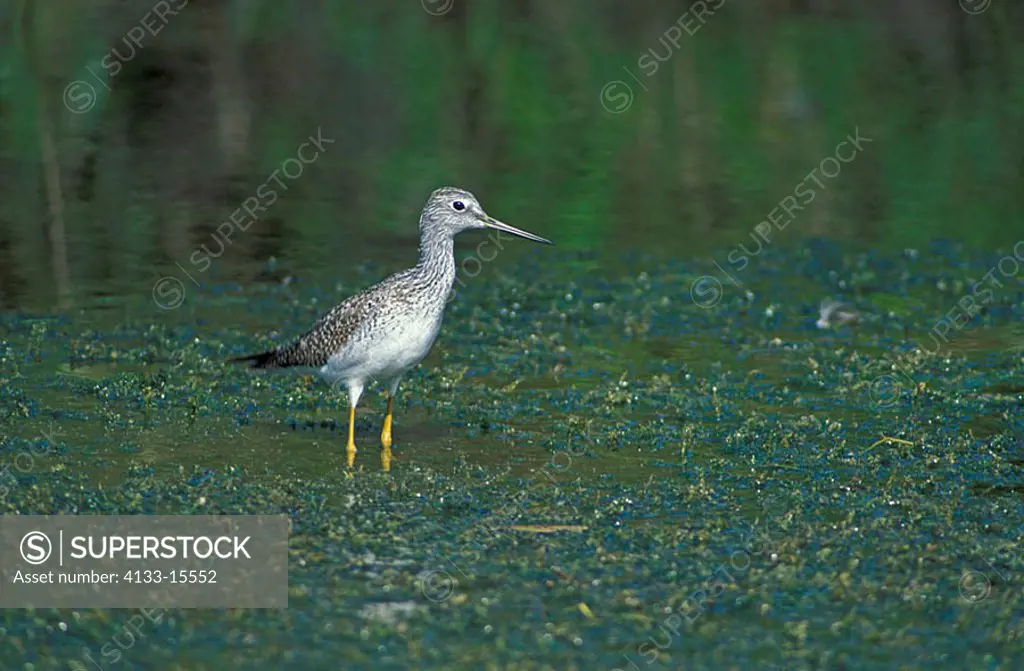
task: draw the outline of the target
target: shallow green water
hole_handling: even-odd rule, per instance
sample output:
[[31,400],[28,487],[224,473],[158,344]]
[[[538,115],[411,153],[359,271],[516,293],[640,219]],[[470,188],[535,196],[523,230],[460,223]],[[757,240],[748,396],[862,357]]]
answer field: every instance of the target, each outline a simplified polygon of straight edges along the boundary
[[[222,365],[225,358],[298,333],[325,308],[393,268],[367,266],[337,280],[293,274],[295,282],[191,286],[183,306],[160,311],[144,287],[131,298],[86,299],[64,314],[28,310],[0,316],[0,459],[17,477],[0,504],[5,514],[284,513],[292,519],[289,610],[170,610],[127,645],[125,624],[134,611],[5,611],[0,617],[0,668],[283,668],[306,669],[475,668],[588,669],[1019,668],[1022,661],[1024,397],[1024,274],[1004,276],[984,308],[933,356],[914,356],[914,347],[934,348],[928,333],[1009,250],[973,253],[948,245],[887,255],[811,240],[799,249],[768,248],[748,266],[737,288],[721,277],[721,299],[705,310],[690,298],[694,279],[718,272],[708,258],[596,257],[557,250],[508,257],[457,292],[432,355],[406,379],[396,409],[395,468],[381,473],[377,440],[384,403],[375,392],[364,397],[357,420],[358,471],[348,478],[343,467],[345,400],[322,383],[295,377],[253,375]],[[843,295],[859,308],[861,324],[825,330],[815,327],[821,298]]]

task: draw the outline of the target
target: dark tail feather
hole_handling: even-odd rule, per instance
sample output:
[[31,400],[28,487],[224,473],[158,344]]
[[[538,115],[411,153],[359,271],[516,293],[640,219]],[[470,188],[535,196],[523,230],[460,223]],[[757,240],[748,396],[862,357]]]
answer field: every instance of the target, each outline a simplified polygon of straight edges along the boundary
[[269,369],[281,367],[278,358],[278,350],[270,350],[262,353],[227,359],[231,363],[248,363],[252,369]]

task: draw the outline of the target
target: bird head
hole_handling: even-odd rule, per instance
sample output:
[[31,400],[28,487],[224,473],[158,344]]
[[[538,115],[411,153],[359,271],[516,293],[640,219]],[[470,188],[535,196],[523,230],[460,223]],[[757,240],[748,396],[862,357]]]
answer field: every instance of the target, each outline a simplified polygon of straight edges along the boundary
[[549,240],[512,226],[493,218],[485,212],[474,195],[468,191],[454,187],[443,187],[434,191],[430,196],[422,212],[420,222],[421,228],[429,227],[452,237],[466,230],[479,229],[490,229],[499,231],[529,240],[546,244],[553,244]]

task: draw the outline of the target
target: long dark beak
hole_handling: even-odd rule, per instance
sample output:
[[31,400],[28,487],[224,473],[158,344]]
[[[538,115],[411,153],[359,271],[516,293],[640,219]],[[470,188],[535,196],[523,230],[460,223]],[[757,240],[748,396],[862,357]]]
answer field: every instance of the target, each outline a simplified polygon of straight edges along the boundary
[[549,240],[506,224],[485,214],[481,219],[486,227],[491,228],[511,234],[532,241],[550,245],[554,244]]

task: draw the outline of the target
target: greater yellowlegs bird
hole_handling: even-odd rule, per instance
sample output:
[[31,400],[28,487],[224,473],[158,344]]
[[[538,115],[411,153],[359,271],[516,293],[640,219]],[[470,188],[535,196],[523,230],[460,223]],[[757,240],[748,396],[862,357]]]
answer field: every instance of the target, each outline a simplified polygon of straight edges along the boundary
[[547,240],[489,217],[469,191],[452,187],[444,187],[434,191],[426,202],[419,219],[420,243],[418,263],[345,300],[319,319],[309,331],[290,343],[262,353],[235,358],[230,361],[248,362],[255,369],[289,369],[296,372],[317,375],[336,387],[347,390],[350,405],[346,462],[350,468],[354,465],[356,450],[354,435],[355,410],[366,385],[377,380],[384,384],[388,392],[387,408],[381,435],[383,468],[389,471],[391,459],[393,399],[403,376],[426,356],[439,332],[445,307],[455,279],[454,237],[461,232],[473,229],[493,229],[537,242],[553,244]]

